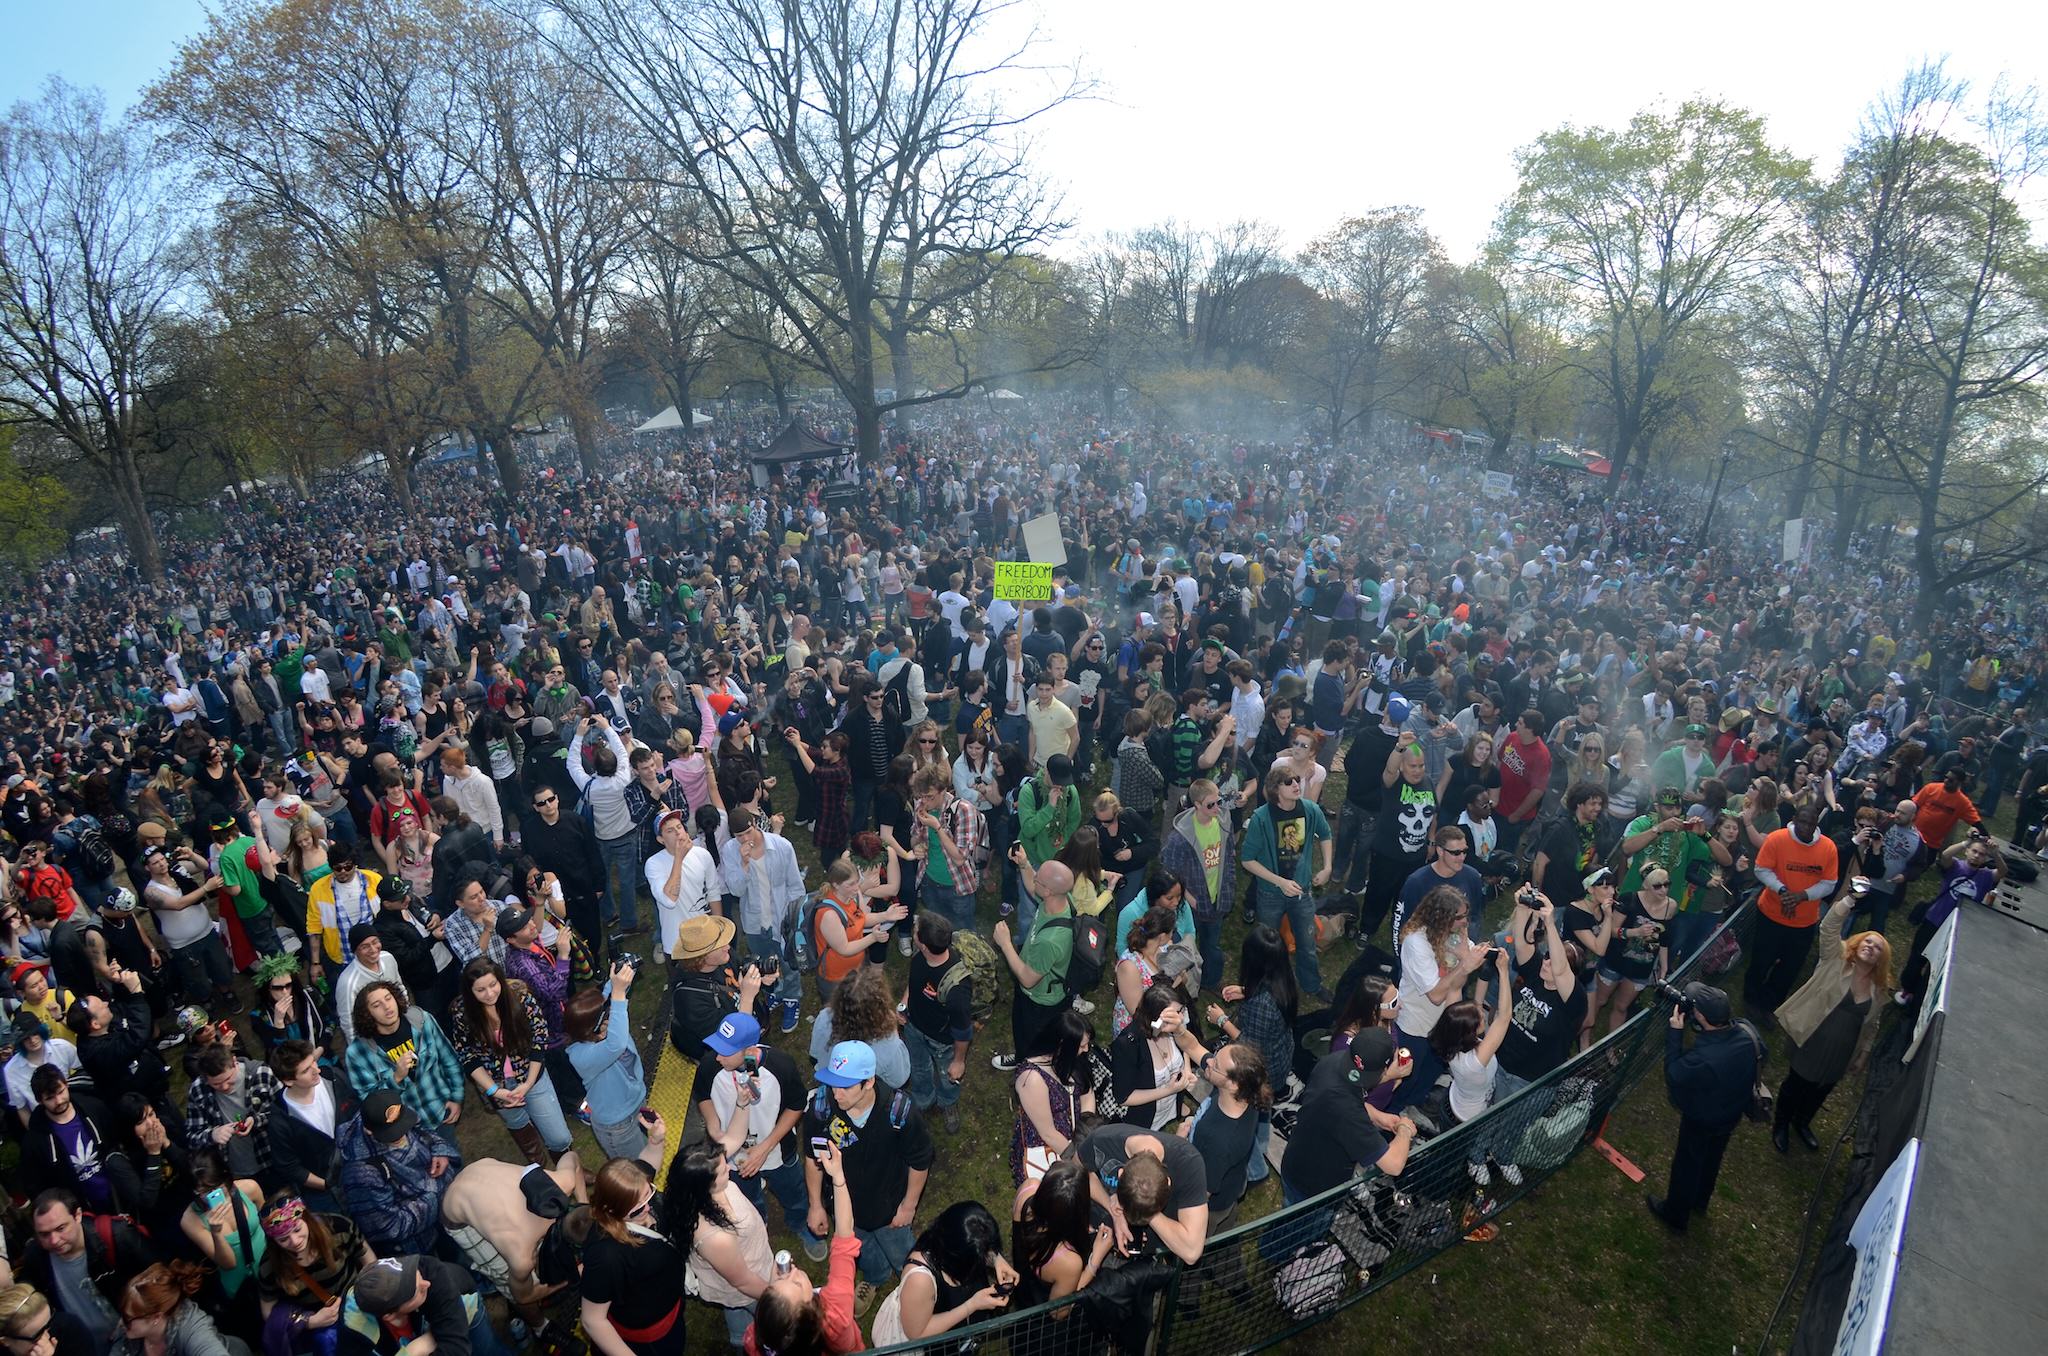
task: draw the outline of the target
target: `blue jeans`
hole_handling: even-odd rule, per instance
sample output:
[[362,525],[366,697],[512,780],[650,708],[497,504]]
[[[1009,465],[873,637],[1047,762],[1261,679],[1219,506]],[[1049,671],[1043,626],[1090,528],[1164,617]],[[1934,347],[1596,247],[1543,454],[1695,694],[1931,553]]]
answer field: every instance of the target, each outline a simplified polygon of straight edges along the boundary
[[[1263,1182],[1272,1173],[1267,1154],[1271,1131],[1271,1116],[1263,1111],[1257,1113],[1258,1119],[1247,1170],[1247,1184]],[[1285,1070],[1278,1076],[1284,1082]]]
[[786,1226],[806,1244],[815,1244],[820,1240],[807,1229],[808,1197],[800,1160],[785,1155],[785,1160],[778,1168],[766,1169],[752,1177],[742,1176],[735,1172],[731,1179],[758,1210],[762,1205],[765,1193],[772,1193],[782,1209]]
[[856,1228],[855,1233],[862,1245],[859,1261],[859,1270],[863,1279],[877,1286],[883,1285],[902,1270],[914,1243],[914,1236],[910,1227],[885,1227],[871,1231]]
[[[976,931],[977,925],[974,895],[963,893],[933,881],[928,872],[920,883],[919,892],[922,907],[945,917],[953,924],[956,931]],[[911,926],[907,920],[904,927]]]
[[913,1026],[906,1025],[901,1032],[910,1057],[910,1093],[913,1104],[921,1111],[937,1106],[942,1108],[957,1105],[961,1094],[960,1084],[948,1076],[954,1045],[953,1040],[935,1040]]
[[551,1153],[561,1153],[571,1146],[573,1139],[550,1076],[544,1072],[528,1091],[523,1105],[515,1107],[498,1107],[498,1111],[507,1126],[515,1129],[536,1126]]
[[782,956],[779,936],[765,932],[748,932],[744,934],[749,955],[758,962],[765,962],[767,958],[773,957],[780,961],[780,974],[773,991],[773,996],[778,1002],[797,1003],[801,998],[801,977],[789,959]]
[[479,1300],[477,1316],[470,1325],[469,1331],[471,1356],[510,1356],[491,1324],[488,1311]]
[[1295,940],[1295,967],[1298,986],[1302,994],[1312,996],[1322,994],[1323,990],[1316,943],[1314,898],[1306,886],[1298,896],[1290,897],[1261,879],[1258,884],[1257,903],[1258,918],[1262,925],[1277,928],[1283,913],[1290,922]]
[[643,864],[639,851],[638,834],[630,833],[616,839],[598,839],[598,845],[605,872],[605,883],[602,916],[607,926],[615,920],[620,928],[630,930],[637,926],[637,888]]
[[997,737],[1004,745],[1015,745],[1028,751],[1030,728],[1028,716],[998,716],[996,724]]

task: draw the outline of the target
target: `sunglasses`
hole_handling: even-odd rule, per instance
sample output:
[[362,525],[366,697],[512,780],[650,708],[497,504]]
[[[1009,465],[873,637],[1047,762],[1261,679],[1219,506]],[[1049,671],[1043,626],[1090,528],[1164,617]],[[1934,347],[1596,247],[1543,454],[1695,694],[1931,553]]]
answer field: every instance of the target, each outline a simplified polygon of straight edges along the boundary
[[1452,855],[1463,856],[1469,852],[1469,847],[1454,847],[1442,846],[1438,848],[1438,852],[1443,855]]
[[558,803],[558,797],[552,796],[537,798],[532,802],[537,808]]
[[284,993],[291,992],[294,987],[290,981],[272,982],[267,987],[268,991],[274,993]]
[[1206,801],[1200,804],[1199,808],[1206,810],[1215,810],[1220,808],[1220,799]]
[[922,745],[936,745],[939,741],[933,737],[920,737],[916,742]]

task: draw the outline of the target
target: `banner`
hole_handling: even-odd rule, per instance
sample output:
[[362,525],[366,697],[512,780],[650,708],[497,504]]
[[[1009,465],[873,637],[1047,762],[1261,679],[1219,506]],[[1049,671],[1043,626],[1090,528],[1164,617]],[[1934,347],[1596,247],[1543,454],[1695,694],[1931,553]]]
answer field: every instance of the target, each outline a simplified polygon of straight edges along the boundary
[[1020,601],[1047,601],[1051,599],[1054,566],[1050,563],[998,561],[994,566],[994,597],[999,600]]
[[1912,1192],[1921,1140],[1908,1140],[1863,1205],[1846,1240],[1857,1253],[1856,1267],[1834,1348],[1835,1356],[1876,1356],[1883,1343]]
[[1805,545],[1805,518],[1787,519],[1783,528],[1781,559],[1783,563],[1795,563],[1803,561],[1807,555]]
[[1066,565],[1067,559],[1058,514],[1045,514],[1022,523],[1021,531],[1027,557],[1030,561],[1055,566]]
[[1514,477],[1510,473],[1498,471],[1488,471],[1483,474],[1482,495],[1489,499],[1501,499],[1511,497],[1514,491]]
[[1902,1062],[1911,1063],[1935,1013],[1945,1010],[1947,986],[1952,963],[1958,919],[1964,910],[1957,908],[1945,919],[1931,939],[1925,952],[1930,965],[1930,975],[1911,1043],[1902,1057]]

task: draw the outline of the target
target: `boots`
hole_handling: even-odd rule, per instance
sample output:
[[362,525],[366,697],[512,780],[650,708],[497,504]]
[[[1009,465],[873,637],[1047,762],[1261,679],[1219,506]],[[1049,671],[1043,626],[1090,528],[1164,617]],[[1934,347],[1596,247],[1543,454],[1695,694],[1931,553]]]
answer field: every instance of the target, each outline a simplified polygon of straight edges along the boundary
[[550,1166],[545,1144],[539,1129],[530,1123],[526,1126],[517,1128],[506,1126],[516,1145],[529,1162],[545,1169]]

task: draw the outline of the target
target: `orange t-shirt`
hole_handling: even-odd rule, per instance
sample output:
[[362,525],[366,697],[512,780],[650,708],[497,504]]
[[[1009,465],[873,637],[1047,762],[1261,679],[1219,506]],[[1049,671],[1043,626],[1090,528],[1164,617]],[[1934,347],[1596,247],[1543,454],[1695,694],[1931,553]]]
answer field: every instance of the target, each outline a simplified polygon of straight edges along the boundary
[[1821,902],[1799,896],[1824,880],[1839,879],[1838,853],[1834,841],[1818,833],[1811,844],[1800,843],[1789,826],[1770,833],[1757,855],[1754,866],[1774,872],[1794,897],[1789,900],[1782,899],[1777,891],[1765,888],[1758,903],[1762,915],[1780,924],[1793,927],[1813,927],[1819,923]]
[[[812,911],[813,936],[819,957],[818,972],[821,979],[832,984],[842,981],[866,961],[865,951],[843,956],[827,942],[820,925],[820,916],[827,909],[822,897]],[[856,941],[864,935],[867,916],[863,903],[859,898],[847,900],[834,895],[828,895],[847,915],[845,931],[848,941]]]
[[1919,809],[1914,823],[1923,840],[1937,852],[1945,846],[1958,820],[1975,825],[1981,823],[1981,815],[1966,793],[1959,791],[1951,793],[1942,781],[1924,785],[1913,798]]

